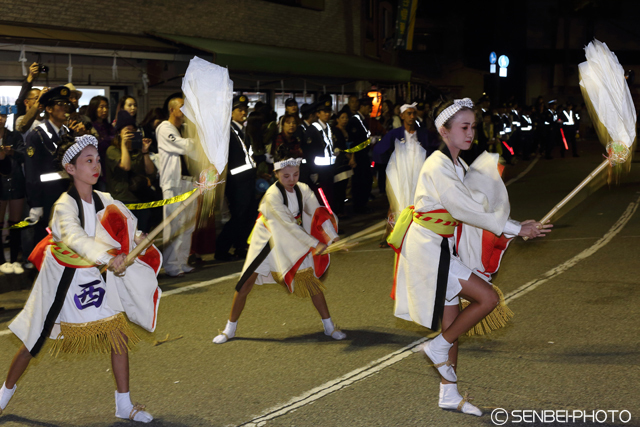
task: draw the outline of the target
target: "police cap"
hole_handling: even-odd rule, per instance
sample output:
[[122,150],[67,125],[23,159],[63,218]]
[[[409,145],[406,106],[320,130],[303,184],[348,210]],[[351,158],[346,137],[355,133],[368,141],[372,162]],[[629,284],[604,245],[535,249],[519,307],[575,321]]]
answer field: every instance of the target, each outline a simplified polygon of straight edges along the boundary
[[421,100],[417,101],[415,102],[417,102],[416,109],[420,111],[426,110],[425,109],[425,101]]
[[332,111],[332,98],[328,95],[326,96],[322,96],[316,103],[316,111]]
[[246,95],[238,95],[233,98],[233,109],[240,108],[248,108],[248,99]]
[[300,107],[300,111],[303,117],[309,116],[308,115],[316,112],[316,105],[314,104],[309,104],[305,103]]
[[39,103],[44,106],[52,106],[56,102],[61,100],[69,102],[70,88],[63,86],[59,86],[51,89],[41,96],[39,100]]
[[287,98],[285,101],[285,107],[294,106],[294,105],[296,106],[298,105],[297,101],[293,98]]

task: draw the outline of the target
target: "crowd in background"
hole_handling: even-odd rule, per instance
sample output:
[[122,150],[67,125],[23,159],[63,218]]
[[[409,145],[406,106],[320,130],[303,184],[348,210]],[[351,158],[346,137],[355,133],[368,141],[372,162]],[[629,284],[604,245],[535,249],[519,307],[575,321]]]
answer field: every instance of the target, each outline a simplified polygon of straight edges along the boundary
[[[67,180],[44,178],[58,169],[50,162],[61,139],[93,134],[98,141],[102,170],[96,190],[109,192],[115,199],[127,204],[143,203],[175,197],[194,187],[186,164],[186,157],[195,153],[195,142],[183,135],[182,99],[179,94],[169,98],[163,107],[153,108],[141,121],[135,97],[120,97],[113,120],[109,118],[110,100],[104,96],[94,96],[86,106],[78,107],[82,93],[71,84],[43,90],[32,88],[38,73],[38,64],[33,64],[18,99],[13,132],[6,127],[7,114],[0,114],[0,217],[9,228],[28,216],[36,226],[12,229],[8,232],[9,256],[7,260],[0,238],[0,273],[21,275],[26,267],[33,268],[26,258],[36,244],[47,235],[46,227],[53,203],[68,186]],[[274,181],[273,160],[277,150],[285,149],[304,159],[299,180],[310,185],[322,203],[328,205],[339,218],[372,213],[368,203],[376,195],[372,190],[377,182],[378,195],[385,198],[385,174],[388,158],[372,155],[372,148],[386,134],[411,122],[435,148],[439,143],[431,112],[435,100],[418,100],[412,106],[409,117],[400,111],[402,104],[382,99],[376,116],[372,118],[373,98],[351,95],[344,106],[335,106],[330,95],[319,96],[315,103],[299,105],[295,98],[285,100],[285,113],[279,118],[270,103],[257,102],[250,111],[247,96],[237,95],[233,102],[225,196],[229,217],[215,241],[215,259],[222,262],[246,257],[247,240],[254,224],[260,197]],[[513,101],[493,106],[488,96],[483,96],[476,104],[476,136],[472,149],[462,155],[469,164],[483,151],[498,153],[506,164],[526,160],[539,153],[549,159],[557,152],[577,157],[580,122],[585,107],[567,103],[560,108],[555,100],[546,102],[541,96],[531,107]],[[193,218],[183,214],[164,233],[165,272],[170,276],[181,276],[193,270],[193,265],[201,262],[200,253],[192,246]],[[148,232],[176,207],[168,205],[163,208],[134,210],[140,231]]]

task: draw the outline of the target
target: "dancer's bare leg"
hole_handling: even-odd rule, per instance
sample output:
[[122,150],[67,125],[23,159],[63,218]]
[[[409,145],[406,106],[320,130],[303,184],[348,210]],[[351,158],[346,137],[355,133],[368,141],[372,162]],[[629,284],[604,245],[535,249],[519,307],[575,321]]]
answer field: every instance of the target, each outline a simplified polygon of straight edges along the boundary
[[5,384],[7,388],[12,389],[15,385],[28,366],[33,357],[24,345],[22,345],[15,355],[10,366],[6,379]]
[[237,322],[245,306],[247,297],[251,291],[253,287],[258,276],[258,273],[253,273],[242,286],[240,290],[235,292],[232,304],[232,307],[229,319],[229,321],[233,322]]
[[[447,330],[457,317],[460,313],[459,305],[445,305],[443,314],[442,327],[443,332]],[[457,372],[458,341],[456,340],[453,345],[449,351],[449,359],[453,365],[453,369]],[[441,377],[441,382],[444,384],[453,384],[453,383]]]
[[327,319],[331,317],[329,311],[324,294],[320,291],[319,293],[311,297],[312,302],[320,315],[322,319]]
[[129,362],[127,349],[126,348],[118,354],[113,348],[111,354],[111,358],[112,368],[114,376],[116,383],[118,393],[125,393],[129,392]]
[[229,319],[225,328],[222,332],[213,339],[213,343],[220,344],[224,343],[235,336],[237,326],[237,322],[245,306],[247,298],[253,287],[258,276],[258,273],[253,272],[242,286],[239,291],[235,291],[234,295]]
[[471,302],[464,310],[462,310],[447,329],[442,334],[443,338],[450,343],[454,343],[460,335],[464,334],[479,322],[492,311],[494,310],[499,303],[499,298],[492,286],[472,273],[468,280],[460,280],[462,287],[460,296]]

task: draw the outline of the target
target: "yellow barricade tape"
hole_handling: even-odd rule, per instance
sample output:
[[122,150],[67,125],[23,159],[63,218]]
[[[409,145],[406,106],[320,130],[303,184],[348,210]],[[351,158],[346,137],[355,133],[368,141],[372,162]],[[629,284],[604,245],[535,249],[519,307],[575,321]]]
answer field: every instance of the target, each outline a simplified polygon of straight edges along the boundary
[[[164,206],[170,204],[181,202],[189,198],[197,190],[197,188],[177,196],[168,199],[144,203],[128,204],[124,205],[130,210],[139,210],[152,208]],[[36,224],[26,221],[22,221],[6,229],[18,229],[27,227]]]
[[344,152],[350,153],[354,153],[360,151],[365,148],[371,144],[371,139],[367,139],[367,140],[360,144],[356,146],[349,149],[344,150]]
[[167,199],[163,200],[144,203],[128,204],[124,205],[130,210],[139,210],[152,208],[164,206],[170,204],[181,202],[189,198],[197,189],[197,188],[190,191],[174,197]]

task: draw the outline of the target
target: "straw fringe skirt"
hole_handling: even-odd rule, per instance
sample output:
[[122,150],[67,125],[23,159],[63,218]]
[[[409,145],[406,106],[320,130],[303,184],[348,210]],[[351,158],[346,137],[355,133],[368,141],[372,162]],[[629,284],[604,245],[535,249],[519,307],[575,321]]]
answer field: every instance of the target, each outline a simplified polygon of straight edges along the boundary
[[118,313],[118,314],[96,321],[84,323],[71,323],[61,322],[60,327],[61,331],[55,341],[50,353],[56,356],[61,352],[75,354],[102,353],[109,353],[113,350],[118,354],[122,354],[126,353],[134,347],[140,340],[131,327],[124,313]]
[[[302,298],[312,297],[320,293],[323,293],[326,289],[322,282],[317,278],[315,276],[313,267],[312,267],[297,271],[294,277],[294,291],[292,295]],[[276,282],[284,287],[288,291],[286,285],[279,274],[275,272],[270,272]]]

